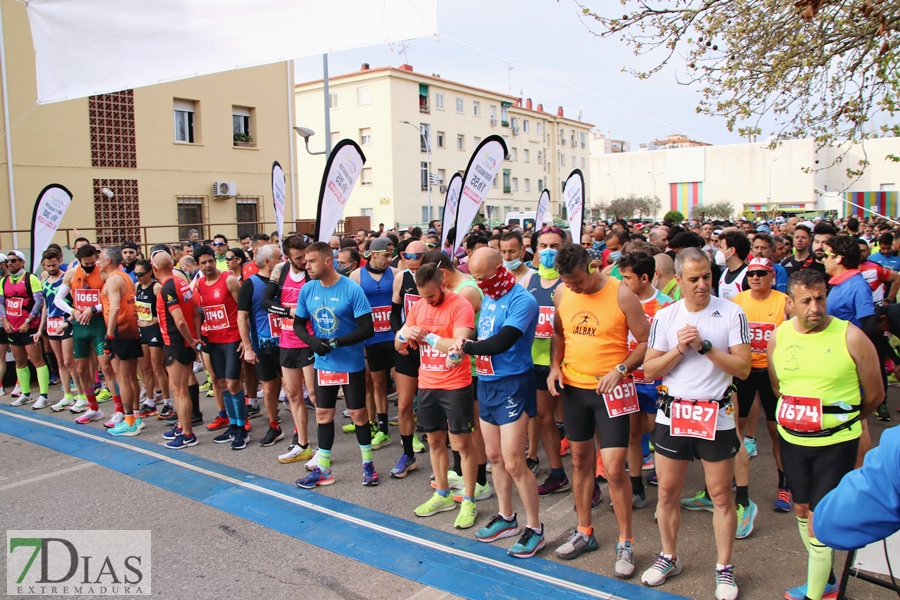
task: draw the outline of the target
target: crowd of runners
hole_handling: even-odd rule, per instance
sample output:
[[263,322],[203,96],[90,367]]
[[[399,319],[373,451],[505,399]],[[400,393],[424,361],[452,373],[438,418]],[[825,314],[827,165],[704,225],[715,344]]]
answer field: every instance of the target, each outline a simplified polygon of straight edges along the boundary
[[[886,405],[887,377],[900,373],[900,359],[891,342],[900,322],[894,303],[900,283],[900,239],[886,222],[789,218],[775,221],[688,221],[680,225],[621,221],[586,226],[580,241],[554,225],[530,232],[513,227],[474,227],[454,253],[436,221],[423,229],[363,231],[313,243],[311,234],[255,235],[230,248],[226,237],[152,246],[145,257],[134,242],[100,248],[79,237],[70,263],[58,245],[43,252],[39,275],[25,270],[25,256],[17,250],[0,256],[0,351],[13,350],[17,380],[12,406],[72,413],[77,424],[102,423],[111,436],[138,436],[153,416],[165,422],[165,446],[175,451],[197,445],[196,427],[216,432],[213,441],[239,451],[251,444],[252,419],[264,415],[269,423],[255,443],[265,448],[286,440],[271,458],[285,464],[306,463],[296,486],[307,489],[360,479],[331,469],[337,411],[342,411],[360,448],[363,486],[380,484],[372,453],[380,449],[394,479],[404,479],[421,464],[427,446],[432,477],[414,514],[423,518],[454,511],[456,529],[479,527],[473,536],[485,544],[515,536],[509,555],[530,558],[545,547],[540,498],[572,491],[577,522],[555,555],[568,560],[598,549],[591,512],[601,501],[600,481],[606,481],[619,533],[611,558],[616,577],[634,576],[637,549],[631,511],[648,507],[645,485],[658,486],[657,520],[663,548],[637,556],[644,585],[659,586],[682,571],[677,544],[682,509],[712,512],[715,597],[724,600],[739,597],[731,546],[752,533],[760,504],[794,514],[809,557],[807,582],[784,595],[795,600],[837,597],[832,551],[812,533],[815,507],[872,448],[866,418],[892,419]],[[760,410],[764,417],[779,477],[777,489],[750,488]],[[703,490],[683,490],[688,464],[696,459],[702,464],[706,484]],[[500,511],[479,521],[477,502],[496,495]],[[217,415],[206,420],[200,410],[200,393],[215,397]],[[50,382],[63,387],[64,399],[51,405]],[[541,471],[538,447],[542,446],[550,469]],[[391,426],[399,430],[399,448],[392,450]],[[572,454],[569,474],[561,457]],[[525,514],[514,511],[514,492]],[[283,402],[291,419],[278,413]]]

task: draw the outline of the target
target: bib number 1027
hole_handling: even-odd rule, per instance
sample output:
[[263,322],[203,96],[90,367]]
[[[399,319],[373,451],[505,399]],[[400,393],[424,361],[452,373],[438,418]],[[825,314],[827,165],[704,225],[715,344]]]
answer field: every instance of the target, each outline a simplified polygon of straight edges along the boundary
[[671,421],[671,435],[682,437],[692,437],[700,439],[711,440],[715,439],[715,433],[719,407],[718,402],[705,400],[695,401],[676,400],[671,403],[670,409]]

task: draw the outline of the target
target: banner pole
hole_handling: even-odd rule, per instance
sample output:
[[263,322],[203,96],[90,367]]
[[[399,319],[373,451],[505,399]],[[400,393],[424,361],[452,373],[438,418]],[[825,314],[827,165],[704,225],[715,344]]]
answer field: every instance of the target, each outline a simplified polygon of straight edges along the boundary
[[13,246],[15,250],[19,248],[17,219],[12,151],[9,111],[7,71],[4,34],[3,27],[2,10],[0,10],[0,77],[2,77],[2,84],[3,112],[7,162],[9,195],[11,222],[11,227],[13,231]]

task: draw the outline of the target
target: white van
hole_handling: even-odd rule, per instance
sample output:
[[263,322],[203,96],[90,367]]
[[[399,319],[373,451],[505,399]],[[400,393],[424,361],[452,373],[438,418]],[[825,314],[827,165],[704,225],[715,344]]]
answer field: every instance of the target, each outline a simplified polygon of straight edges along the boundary
[[536,212],[532,211],[528,212],[511,212],[506,215],[506,225],[511,226],[516,226],[520,227],[524,230],[533,230],[536,219]]

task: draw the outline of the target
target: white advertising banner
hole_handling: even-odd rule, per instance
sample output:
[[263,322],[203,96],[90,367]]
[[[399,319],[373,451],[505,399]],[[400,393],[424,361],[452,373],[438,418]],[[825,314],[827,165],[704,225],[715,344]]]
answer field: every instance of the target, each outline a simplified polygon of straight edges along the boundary
[[457,215],[455,238],[452,248],[451,254],[455,254],[479,210],[494,180],[502,165],[508,150],[503,138],[497,135],[491,135],[482,141],[476,149],[471,157],[463,178],[463,185]]
[[441,241],[441,249],[443,249],[450,229],[455,225],[463,179],[459,173],[455,173],[452,177],[448,185],[445,200],[442,224]]
[[30,270],[34,270],[41,260],[42,255],[52,241],[67,210],[72,200],[72,194],[68,189],[59,184],[50,184],[41,191],[37,198],[34,209],[32,223],[32,253]]
[[579,244],[581,239],[583,224],[584,200],[584,181],[582,172],[578,169],[575,169],[566,180],[564,188],[564,199],[567,211],[567,216],[572,237],[572,243]]
[[539,233],[545,222],[546,223],[553,224],[553,219],[550,213],[550,195],[549,190],[545,189],[541,192],[539,201],[537,206],[534,230]]
[[353,140],[343,139],[337,143],[327,161],[320,190],[317,213],[316,228],[316,240],[327,243],[334,232],[362,170],[366,159],[359,146]]
[[284,210],[285,210],[285,175],[279,163],[275,161],[272,168],[272,180],[273,200],[279,241],[283,239]]

